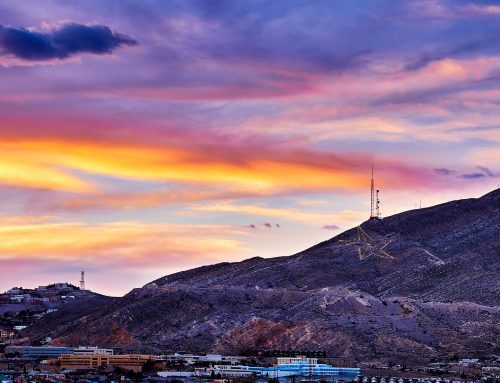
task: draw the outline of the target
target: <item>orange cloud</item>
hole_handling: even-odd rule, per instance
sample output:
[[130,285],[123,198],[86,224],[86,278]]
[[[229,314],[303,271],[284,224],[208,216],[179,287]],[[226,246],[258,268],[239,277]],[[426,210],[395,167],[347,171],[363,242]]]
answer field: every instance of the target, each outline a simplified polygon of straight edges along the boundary
[[[268,145],[264,147],[250,146],[233,146],[222,144],[183,146],[144,144],[127,144],[112,142],[91,142],[79,140],[57,140],[41,139],[37,140],[7,139],[0,143],[0,150],[6,154],[0,172],[0,182],[22,186],[83,193],[97,193],[98,185],[74,176],[75,172],[132,180],[182,183],[251,195],[272,195],[308,191],[349,190],[366,188],[367,180],[366,169],[370,161],[366,156],[357,154],[339,156],[330,153]],[[393,162],[388,159],[380,161],[382,171],[393,173],[394,183],[417,182],[424,174],[423,170],[401,164],[400,160]]]
[[21,147],[17,148],[11,144],[0,143],[0,150],[2,153],[2,160],[0,163],[0,182],[4,184],[26,187],[73,192],[92,192],[95,188],[85,181],[78,178],[59,168],[57,163],[53,162],[47,162],[46,159],[42,158],[36,152],[30,152],[30,149]]
[[223,225],[212,226],[208,225],[178,225],[158,223],[124,222],[116,222],[93,225],[76,222],[64,222],[62,223],[16,224],[0,226],[0,261],[56,260],[61,263],[72,262],[114,263],[124,267],[136,265],[142,265],[146,267],[155,267],[167,264],[172,267],[178,264],[184,267],[194,264],[209,263],[226,259],[230,256],[238,258],[247,251],[238,238],[246,234],[243,230]]
[[28,207],[38,211],[42,210],[53,211],[69,211],[73,212],[90,210],[95,209],[133,209],[175,204],[186,203],[210,200],[221,200],[250,197],[252,194],[242,191],[199,189],[188,189],[165,190],[146,192],[96,193],[89,195],[75,195],[53,198],[47,197],[42,200],[33,200]]

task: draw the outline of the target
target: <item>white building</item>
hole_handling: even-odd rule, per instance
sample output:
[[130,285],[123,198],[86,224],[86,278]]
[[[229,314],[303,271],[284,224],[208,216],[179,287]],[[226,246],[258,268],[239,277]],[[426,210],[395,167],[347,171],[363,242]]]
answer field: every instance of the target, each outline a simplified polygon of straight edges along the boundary
[[163,357],[162,359],[170,361],[179,361],[184,362],[188,364],[192,364],[198,362],[220,363],[224,362],[228,362],[232,364],[240,363],[246,357],[236,356],[230,356],[215,354],[200,355],[188,354],[180,354],[176,353]]
[[157,374],[158,376],[163,377],[189,377],[194,376],[194,372],[192,371],[159,371]]
[[115,354],[113,349],[108,349],[100,348],[96,346],[79,346],[78,348],[74,348],[74,352],[72,353],[79,355],[111,355]]
[[215,365],[213,369],[214,373],[222,376],[233,377],[250,377],[258,374],[255,371],[251,371],[249,366],[239,365]]
[[479,360],[480,359],[476,359],[464,358],[459,360],[459,365],[461,366],[465,366],[470,367],[475,365],[478,364]]
[[174,375],[180,373],[186,373],[181,371],[167,371],[159,373],[160,376],[204,376],[219,375],[229,377],[249,377],[256,376],[274,378],[292,376],[338,376],[353,377],[361,374],[360,368],[339,367],[318,363],[318,358],[292,357],[286,358],[277,358],[277,365],[272,367],[246,366],[241,364],[236,365],[232,364],[219,364],[209,368],[198,368],[193,372],[189,372],[190,375]]
[[301,356],[297,356],[299,357],[278,357],[277,360],[277,364],[280,365],[284,364],[301,363],[305,361],[310,364],[315,365],[319,362],[317,358],[305,358]]

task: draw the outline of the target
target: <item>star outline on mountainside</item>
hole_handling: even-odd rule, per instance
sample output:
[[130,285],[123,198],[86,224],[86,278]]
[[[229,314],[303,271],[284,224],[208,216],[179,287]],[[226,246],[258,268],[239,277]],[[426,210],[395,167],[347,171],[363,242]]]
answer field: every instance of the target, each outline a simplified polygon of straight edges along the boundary
[[395,258],[385,250],[391,242],[391,240],[386,241],[376,240],[371,237],[361,226],[358,226],[358,246],[357,250],[359,260],[363,260],[372,257],[377,257],[385,259],[393,259]]
[[359,260],[363,260],[372,257],[378,257],[384,259],[394,259],[394,257],[385,250],[391,242],[391,240],[385,241],[379,239],[375,239],[370,236],[361,226],[357,226],[357,240],[343,240],[341,241],[347,244],[355,244],[357,247],[357,253]]

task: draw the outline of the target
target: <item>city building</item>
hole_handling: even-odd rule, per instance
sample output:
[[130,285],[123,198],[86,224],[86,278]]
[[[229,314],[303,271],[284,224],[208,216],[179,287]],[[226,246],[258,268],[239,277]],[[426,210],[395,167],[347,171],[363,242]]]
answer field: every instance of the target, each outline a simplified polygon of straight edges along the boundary
[[479,359],[464,358],[459,360],[459,364],[460,366],[471,367],[475,366],[479,364]]
[[3,341],[14,337],[15,334],[13,330],[9,328],[5,327],[0,327],[0,340]]
[[242,377],[250,375],[273,378],[292,376],[349,376],[353,377],[361,374],[360,368],[355,368],[337,367],[326,364],[317,363],[317,359],[311,358],[312,359],[303,358],[298,361],[293,361],[286,363],[279,363],[273,367],[236,366],[218,365],[214,366],[215,374],[220,373],[221,375]]
[[75,348],[73,353],[77,355],[95,355],[99,354],[108,355],[113,355],[115,350],[111,349],[106,349],[100,348],[96,346],[86,346],[88,347],[81,346],[77,347],[79,348]]
[[182,354],[176,353],[174,354],[167,355],[161,358],[168,361],[175,361],[184,362],[188,364],[191,364],[199,362],[221,363],[225,362],[234,364],[242,362],[240,361],[247,358],[246,357],[238,356],[229,356],[217,354],[198,355],[190,354]]
[[102,367],[113,366],[136,372],[142,371],[144,364],[148,361],[155,361],[156,357],[149,355],[132,354],[122,355],[90,354],[62,354],[59,358],[61,362],[61,368],[71,370],[88,369]]
[[326,364],[318,363],[317,358],[295,357],[291,358],[286,357],[277,359],[277,365],[273,367],[248,367],[248,371],[256,372],[256,376],[264,376],[274,378],[292,376],[341,376],[352,377],[360,375],[362,371],[358,368],[344,367],[337,367]]
[[278,365],[283,365],[295,363],[301,363],[305,361],[310,364],[315,365],[318,363],[318,358],[310,358],[302,356],[297,356],[299,357],[280,357],[276,358],[276,361]]
[[17,353],[22,354],[23,358],[57,358],[62,354],[69,353],[73,353],[73,348],[65,347],[43,346],[6,346],[6,353],[10,353],[14,354]]
[[[218,365],[208,368],[197,368],[194,372],[190,372],[191,376],[202,376],[219,375],[229,377],[250,377],[255,376],[269,378],[276,378],[292,376],[325,376],[354,377],[361,374],[360,368],[339,367],[318,363],[317,358],[295,357],[283,357],[277,359],[277,364],[272,367],[237,365],[226,364],[222,365]],[[159,372],[158,375],[164,377],[183,376],[185,374],[177,375],[178,371],[168,371],[164,372]]]
[[113,349],[104,349],[96,347],[83,347],[81,346],[77,348],[69,347],[45,346],[7,346],[6,353],[10,353],[12,354],[19,353],[25,358],[34,358],[38,359],[47,358],[57,358],[64,354],[89,355],[103,354],[104,355],[113,355]]
[[268,349],[258,353],[266,357],[276,357],[274,358],[283,357],[293,357],[304,356],[310,358],[326,358],[327,355],[325,351],[317,350],[290,350]]

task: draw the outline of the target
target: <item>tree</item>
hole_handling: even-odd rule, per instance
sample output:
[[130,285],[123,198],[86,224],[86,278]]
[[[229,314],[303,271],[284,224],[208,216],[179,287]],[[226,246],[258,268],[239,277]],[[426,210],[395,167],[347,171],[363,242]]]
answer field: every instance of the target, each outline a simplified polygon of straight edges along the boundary
[[155,361],[151,360],[148,360],[144,363],[143,368],[143,372],[151,372],[155,370]]

